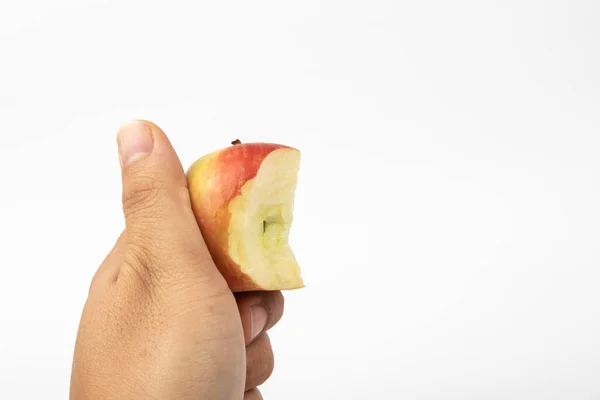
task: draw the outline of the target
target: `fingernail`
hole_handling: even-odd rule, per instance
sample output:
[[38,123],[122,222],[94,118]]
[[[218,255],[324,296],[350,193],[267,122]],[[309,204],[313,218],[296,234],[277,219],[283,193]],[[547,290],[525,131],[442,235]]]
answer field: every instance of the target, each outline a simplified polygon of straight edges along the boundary
[[132,121],[121,126],[117,138],[120,159],[123,166],[127,166],[136,160],[152,152],[154,142],[151,132],[148,126],[141,122],[137,121]]
[[266,310],[261,306],[253,306],[250,308],[251,316],[251,339],[249,340],[254,340],[258,335],[262,333],[266,326],[268,319],[268,315]]

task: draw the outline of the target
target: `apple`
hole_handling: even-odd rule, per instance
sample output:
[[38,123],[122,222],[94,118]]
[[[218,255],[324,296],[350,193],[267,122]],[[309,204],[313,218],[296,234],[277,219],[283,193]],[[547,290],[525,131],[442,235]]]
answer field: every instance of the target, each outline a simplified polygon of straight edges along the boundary
[[300,150],[283,145],[270,143],[242,143],[238,139],[230,146],[203,156],[193,163],[187,171],[188,186],[194,214],[213,260],[233,292],[260,290],[286,290],[303,288],[304,284],[296,258],[289,244],[289,235],[293,219],[293,212],[300,160]]

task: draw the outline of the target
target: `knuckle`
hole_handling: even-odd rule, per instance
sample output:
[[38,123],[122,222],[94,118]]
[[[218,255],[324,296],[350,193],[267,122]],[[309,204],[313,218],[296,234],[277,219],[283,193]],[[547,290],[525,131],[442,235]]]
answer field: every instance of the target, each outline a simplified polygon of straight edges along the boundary
[[154,177],[140,174],[128,184],[126,189],[123,193],[123,206],[126,218],[141,211],[153,208],[161,201],[164,191],[164,184]]
[[127,246],[122,258],[120,279],[139,288],[148,295],[154,298],[161,298],[164,294],[162,289],[165,280],[164,273],[165,268],[162,268],[164,263],[164,257],[161,256],[160,246],[156,245],[144,240],[143,238],[138,237],[133,240],[128,240]]
[[259,386],[268,380],[273,373],[275,364],[274,355],[268,335],[265,334],[258,340],[250,346],[255,354],[251,356],[248,364],[247,377],[247,382],[248,386],[253,387]]
[[133,235],[128,241],[122,260],[122,269],[126,270],[129,278],[141,284],[154,295],[160,297],[167,296],[167,292],[171,292],[173,288],[177,292],[187,291],[190,286],[196,284],[197,278],[186,269],[177,267],[195,261],[186,256],[185,252],[179,252],[174,250],[172,245],[167,245],[173,241],[164,242],[154,240],[141,235]]
[[122,269],[127,272],[137,280],[150,286],[155,279],[152,272],[157,268],[154,268],[155,261],[146,245],[134,242],[129,242],[122,261],[123,266]]
[[265,356],[263,364],[264,368],[264,371],[263,378],[265,382],[273,373],[274,371],[274,354],[270,345],[270,343],[266,350],[265,351]]

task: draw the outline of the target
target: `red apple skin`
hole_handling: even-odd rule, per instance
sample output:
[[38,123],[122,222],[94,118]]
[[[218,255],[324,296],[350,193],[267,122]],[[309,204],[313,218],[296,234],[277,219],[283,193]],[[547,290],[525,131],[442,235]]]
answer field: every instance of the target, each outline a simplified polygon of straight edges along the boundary
[[279,144],[265,143],[245,143],[231,146],[204,156],[197,160],[188,170],[187,175],[192,207],[197,222],[213,260],[232,292],[240,292],[260,290],[270,290],[261,287],[254,282],[251,277],[241,271],[241,267],[228,256],[228,230],[230,218],[228,207],[230,201],[240,194],[245,183],[256,176],[263,160],[274,150],[291,147]]

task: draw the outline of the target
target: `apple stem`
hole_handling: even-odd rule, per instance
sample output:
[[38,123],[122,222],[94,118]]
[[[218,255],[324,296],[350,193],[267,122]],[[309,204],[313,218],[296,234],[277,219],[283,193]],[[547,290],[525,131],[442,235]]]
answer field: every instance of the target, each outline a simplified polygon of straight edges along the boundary
[[242,143],[239,139],[237,139],[231,142],[231,144],[235,146],[236,145],[238,145]]

